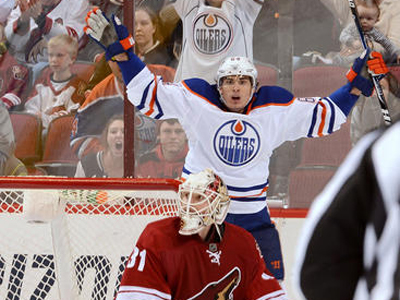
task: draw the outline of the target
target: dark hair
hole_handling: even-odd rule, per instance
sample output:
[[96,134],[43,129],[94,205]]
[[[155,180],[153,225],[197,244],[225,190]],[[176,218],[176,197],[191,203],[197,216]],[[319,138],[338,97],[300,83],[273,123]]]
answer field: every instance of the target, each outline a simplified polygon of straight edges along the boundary
[[167,119],[161,120],[157,122],[157,135],[161,134],[160,133],[160,129],[162,124],[165,123],[169,123],[167,124],[172,125],[176,123],[179,123],[179,120],[174,118],[172,119]]

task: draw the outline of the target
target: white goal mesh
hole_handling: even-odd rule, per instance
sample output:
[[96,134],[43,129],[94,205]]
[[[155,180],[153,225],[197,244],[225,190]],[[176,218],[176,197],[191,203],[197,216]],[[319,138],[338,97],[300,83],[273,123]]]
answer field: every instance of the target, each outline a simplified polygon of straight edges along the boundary
[[140,233],[149,222],[168,216],[176,215],[177,211],[176,202],[177,180],[120,179],[86,179],[32,178],[0,178],[0,299],[13,300],[110,300],[114,298],[126,262]]

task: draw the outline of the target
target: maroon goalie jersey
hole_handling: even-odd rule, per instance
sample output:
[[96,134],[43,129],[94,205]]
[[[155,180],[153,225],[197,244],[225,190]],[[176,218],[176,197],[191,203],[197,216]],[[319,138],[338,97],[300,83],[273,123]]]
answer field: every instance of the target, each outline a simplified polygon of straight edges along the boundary
[[149,224],[141,235],[133,252],[127,263],[116,300],[187,300],[234,299],[239,300],[266,299],[282,300],[287,298],[285,293],[281,288],[278,282],[268,271],[258,249],[254,238],[245,230],[229,223],[225,223],[222,242],[204,241],[197,235],[183,236],[178,233],[180,223],[180,219],[176,217],[165,219]]

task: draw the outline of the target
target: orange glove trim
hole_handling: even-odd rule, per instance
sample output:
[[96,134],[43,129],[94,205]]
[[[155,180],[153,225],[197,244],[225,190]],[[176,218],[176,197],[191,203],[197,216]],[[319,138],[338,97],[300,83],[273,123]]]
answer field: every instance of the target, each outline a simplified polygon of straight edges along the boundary
[[134,46],[135,43],[133,38],[132,35],[129,35],[128,37],[122,40],[120,40],[121,45],[122,45],[124,50],[127,50]]
[[352,68],[347,72],[346,76],[350,83],[351,82],[352,82],[355,78],[357,75],[357,74]]

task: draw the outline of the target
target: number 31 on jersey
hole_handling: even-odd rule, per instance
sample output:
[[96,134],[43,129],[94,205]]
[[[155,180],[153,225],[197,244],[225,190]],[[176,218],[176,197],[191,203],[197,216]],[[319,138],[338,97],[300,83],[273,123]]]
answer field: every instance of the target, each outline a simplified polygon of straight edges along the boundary
[[[142,272],[144,268],[145,264],[146,255],[146,251],[145,249],[141,251],[136,247],[135,246],[133,253],[130,258],[126,266],[128,268],[133,268],[137,265],[137,269],[138,271]],[[136,263],[138,259],[138,264],[137,264]]]

